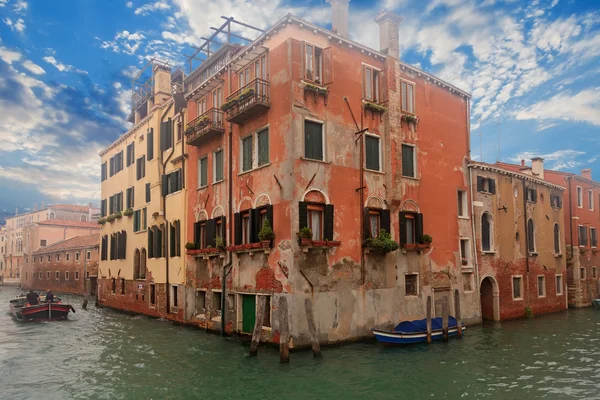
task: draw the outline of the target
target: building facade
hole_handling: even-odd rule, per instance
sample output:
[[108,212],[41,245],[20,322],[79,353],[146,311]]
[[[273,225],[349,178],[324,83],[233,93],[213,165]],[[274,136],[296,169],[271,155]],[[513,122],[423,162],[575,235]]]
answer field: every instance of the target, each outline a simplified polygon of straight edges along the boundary
[[[503,320],[563,310],[567,309],[566,277],[566,260],[564,210],[562,199],[564,188],[544,180],[543,159],[533,159],[533,168],[499,163],[493,165],[474,162],[470,163],[476,245],[476,253],[479,275],[482,317],[491,320]],[[461,240],[461,248],[467,247]]]
[[43,291],[49,289],[57,293],[96,294],[100,239],[100,235],[96,233],[90,235],[74,237],[34,251],[31,257],[31,270],[22,286],[23,288]]
[[4,279],[6,272],[6,265],[5,256],[7,249],[6,226],[0,226],[0,284],[4,284]]
[[[381,50],[375,51],[347,38],[347,1],[335,1],[333,32],[288,15],[243,47],[227,42],[186,77],[186,139],[189,157],[187,222],[188,255],[184,319],[207,329],[250,334],[254,330],[258,300],[265,295],[267,308],[263,325],[263,340],[279,342],[279,322],[287,317],[294,346],[306,346],[309,342],[305,300],[312,304],[319,342],[331,343],[368,337],[372,327],[391,327],[401,320],[425,318],[427,297],[432,296],[435,316],[440,316],[444,297],[453,305],[455,293],[460,295],[462,320],[472,323],[481,321],[474,257],[462,264],[459,245],[463,238],[473,244],[468,173],[469,145],[469,94],[398,60],[399,17],[389,12],[379,17]],[[384,229],[401,246],[397,251],[384,252],[373,245]],[[274,232],[274,240],[260,240],[267,219]],[[282,296],[288,300],[290,315],[281,315],[278,305]],[[300,240],[298,232],[310,230],[310,237]]]
[[102,226],[98,297],[99,304],[118,309],[182,321],[182,309],[178,307],[180,295],[176,289],[185,283],[185,250],[181,238],[186,228],[185,212],[187,199],[185,185],[186,166],[185,144],[183,137],[182,114],[184,110],[181,92],[182,73],[178,71],[172,74],[169,67],[162,63],[153,60],[137,75],[148,79],[142,83],[139,79],[134,80],[132,111],[128,120],[134,124],[132,128],[99,154],[102,158],[101,175],[101,217],[99,221]]
[[566,188],[563,197],[565,212],[565,225],[567,229],[565,234],[567,253],[567,275],[569,307],[581,307],[590,306],[593,299],[600,298],[600,255],[598,247],[598,229],[600,229],[600,183],[592,179],[592,171],[588,169],[583,169],[580,175],[555,171],[544,171],[547,179]]

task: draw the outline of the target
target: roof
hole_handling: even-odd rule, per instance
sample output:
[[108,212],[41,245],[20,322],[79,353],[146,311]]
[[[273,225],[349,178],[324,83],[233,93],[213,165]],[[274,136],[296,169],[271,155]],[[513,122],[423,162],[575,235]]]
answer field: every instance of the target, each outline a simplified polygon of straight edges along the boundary
[[564,187],[553,184],[545,180],[540,179],[530,175],[519,172],[518,171],[522,166],[511,164],[500,163],[494,164],[487,164],[487,163],[471,161],[468,166],[471,168],[478,168],[484,170],[490,171],[501,174],[509,175],[523,179],[527,180],[534,183],[552,188],[557,190],[564,191],[565,189]]
[[59,210],[69,211],[80,212],[86,212],[86,213],[90,210],[89,206],[74,205],[66,204],[57,204],[53,205],[49,205],[48,208]]
[[[593,186],[600,187],[600,182],[588,179],[580,175],[574,173],[568,172],[551,170],[545,169],[543,173],[548,174],[563,176],[567,178],[571,178],[578,181],[586,183]],[[496,165],[500,165],[503,169],[504,168],[516,171],[527,169],[530,171],[531,167],[512,164],[501,162],[497,162]]]
[[73,227],[77,227],[95,229],[100,229],[100,228],[97,222],[81,221],[72,220],[58,219],[53,219],[49,220],[37,222],[35,222],[39,225],[46,226],[58,226]]
[[99,246],[100,242],[100,234],[91,234],[93,235],[78,236],[59,242],[53,244],[33,252],[32,254],[40,254],[59,251],[64,251],[73,249],[94,247],[95,246]]

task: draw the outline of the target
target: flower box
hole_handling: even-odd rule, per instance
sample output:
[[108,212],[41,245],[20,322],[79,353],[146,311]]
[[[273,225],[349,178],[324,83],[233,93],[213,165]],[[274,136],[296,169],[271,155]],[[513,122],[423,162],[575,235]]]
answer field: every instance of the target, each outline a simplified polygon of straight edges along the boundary
[[370,110],[376,112],[383,113],[388,110],[387,109],[387,108],[376,103],[365,101],[364,103],[364,107],[366,110]]
[[242,101],[253,96],[254,96],[255,90],[252,88],[246,88],[248,89],[244,89],[240,95],[235,99],[238,101]]
[[266,248],[270,248],[271,246],[271,241],[269,240],[265,240],[260,242],[261,246],[261,247]]
[[134,212],[132,208],[129,208],[123,212],[123,215],[128,216],[128,217],[133,215]]
[[327,244],[327,242],[323,240],[313,240],[312,243],[313,246],[318,247],[325,247]]
[[251,246],[253,249],[260,248],[262,247],[262,243],[260,242],[255,242],[257,243],[252,243]]
[[401,118],[401,122],[402,121],[409,123],[414,123],[415,125],[419,123],[419,119],[416,115],[410,114],[402,114]]
[[189,255],[194,255],[201,254],[202,249],[194,249],[192,250],[188,250],[187,253]]
[[313,92],[317,94],[324,95],[324,96],[328,95],[328,88],[308,83],[304,83],[304,90]]
[[243,247],[243,249],[247,249],[248,250],[253,248],[251,247],[253,247],[251,243],[246,244],[242,245]]
[[326,244],[327,246],[332,247],[337,247],[341,246],[342,241],[327,241]]
[[227,112],[233,108],[238,102],[237,98],[235,98],[228,101],[221,106],[221,110]]

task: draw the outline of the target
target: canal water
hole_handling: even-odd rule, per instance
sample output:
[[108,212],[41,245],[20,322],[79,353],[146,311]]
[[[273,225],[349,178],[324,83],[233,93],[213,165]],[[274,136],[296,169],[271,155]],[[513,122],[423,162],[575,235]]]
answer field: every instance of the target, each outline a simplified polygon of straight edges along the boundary
[[197,329],[139,316],[129,316],[106,309],[97,309],[91,304],[87,311],[80,309],[82,298],[64,295],[62,299],[73,303],[78,311],[69,321],[45,323],[18,323],[7,312],[9,299],[18,294],[18,289],[4,286],[0,291],[0,399],[276,399],[355,399],[488,398],[492,399],[569,398],[600,399],[600,310],[589,309],[575,310],[535,318],[469,328],[463,340],[398,348],[384,348],[376,343],[359,343],[323,349],[323,358],[315,359],[306,351],[292,353],[290,365],[280,365],[277,349],[261,347],[257,358],[248,358],[248,344],[232,339],[224,339]]

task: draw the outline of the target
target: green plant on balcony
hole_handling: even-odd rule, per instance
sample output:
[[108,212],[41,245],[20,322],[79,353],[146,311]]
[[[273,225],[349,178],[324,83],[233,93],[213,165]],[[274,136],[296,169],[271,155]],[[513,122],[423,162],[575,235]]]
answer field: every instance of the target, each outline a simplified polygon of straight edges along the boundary
[[398,243],[392,239],[390,234],[385,230],[381,229],[377,238],[371,238],[367,239],[366,243],[367,247],[386,253],[397,250],[399,247]]
[[311,229],[307,227],[303,227],[298,233],[298,237],[302,239],[311,239],[312,237],[312,233]]
[[113,214],[106,216],[106,221],[110,223],[112,223],[116,218],[117,217]]
[[133,213],[134,213],[132,208],[130,208],[126,209],[123,213],[123,215],[128,216],[128,217],[133,215]]
[[254,88],[246,88],[241,91],[241,93],[237,96],[237,100],[240,101],[242,101],[248,98],[253,96],[255,92]]
[[261,242],[271,241],[274,240],[275,236],[272,228],[268,219],[265,219],[263,226],[261,230],[258,235]]
[[364,103],[364,107],[365,109],[381,113],[383,113],[388,110],[387,109],[387,108],[383,106],[373,102],[365,101]]
[[187,242],[185,245],[186,250],[194,250],[196,249],[196,245],[195,244],[191,242]]
[[221,107],[221,110],[226,112],[230,110],[238,103],[238,99],[236,98],[232,98],[224,103]]
[[210,118],[207,116],[203,116],[205,117],[200,118],[196,121],[195,125],[197,128],[201,128],[207,126],[210,122]]
[[194,125],[188,125],[188,126],[185,130],[185,135],[190,135],[194,133],[196,129],[196,126]]
[[410,123],[417,123],[419,122],[419,118],[415,115],[411,114],[404,114],[401,116],[401,120]]
[[103,225],[105,224],[107,220],[105,219],[107,218],[99,218],[97,221],[98,224]]
[[115,216],[115,218],[120,219],[123,217],[123,213],[119,211],[114,214]]
[[305,83],[304,90],[306,91],[310,91],[314,92],[318,94],[325,95],[325,97],[328,93],[328,89],[329,88],[316,85],[309,83]]
[[419,241],[421,244],[425,244],[427,245],[431,244],[433,239],[432,238],[431,236],[427,234],[423,234],[420,239]]
[[225,244],[223,238],[219,236],[218,236],[216,237],[215,238],[215,244],[216,248],[220,251],[225,251]]

